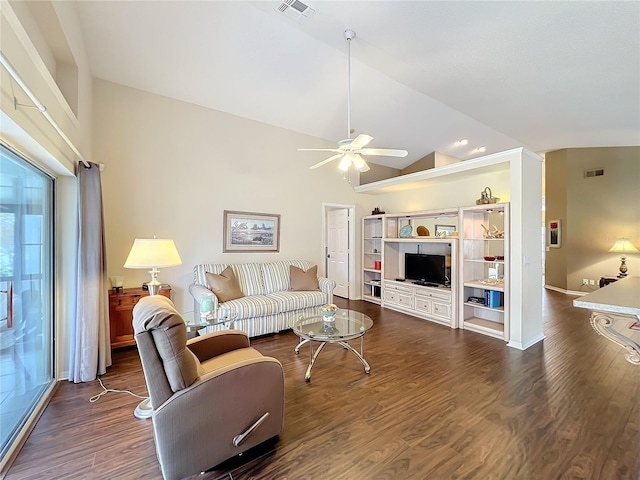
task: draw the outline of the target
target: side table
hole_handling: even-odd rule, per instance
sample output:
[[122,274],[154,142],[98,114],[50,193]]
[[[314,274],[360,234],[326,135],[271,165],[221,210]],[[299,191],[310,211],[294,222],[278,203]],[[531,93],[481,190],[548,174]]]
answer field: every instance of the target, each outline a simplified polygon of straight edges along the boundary
[[620,280],[620,278],[612,275],[613,276],[604,276],[600,278],[599,283],[599,287],[602,288],[605,286]]
[[[133,320],[133,309],[141,297],[150,295],[148,291],[140,287],[138,288],[128,288],[119,291],[113,290],[109,290],[109,311],[110,337],[111,349],[128,346],[135,345],[135,341],[132,322]],[[160,289],[159,294],[171,299],[171,287],[167,286]]]

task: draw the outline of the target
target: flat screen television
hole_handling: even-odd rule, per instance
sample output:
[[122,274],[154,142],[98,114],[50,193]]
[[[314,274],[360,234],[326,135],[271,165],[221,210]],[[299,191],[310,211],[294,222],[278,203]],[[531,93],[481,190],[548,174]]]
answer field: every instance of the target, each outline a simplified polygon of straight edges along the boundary
[[446,262],[446,255],[409,253],[405,253],[405,280],[414,280],[414,283],[422,284],[449,285],[449,280]]

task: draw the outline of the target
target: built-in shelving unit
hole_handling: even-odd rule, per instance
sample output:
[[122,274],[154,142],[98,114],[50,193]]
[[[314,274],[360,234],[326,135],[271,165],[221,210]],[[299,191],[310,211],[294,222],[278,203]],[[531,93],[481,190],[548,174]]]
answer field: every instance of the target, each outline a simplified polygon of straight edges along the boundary
[[[449,231],[454,234],[457,230],[458,216],[458,208],[453,209],[449,208],[440,210],[387,214],[384,215],[385,228],[385,239],[396,239],[408,242],[419,240],[426,240],[436,238],[440,235],[444,236],[444,232]],[[420,227],[427,230],[428,235],[419,235],[418,231]],[[407,228],[409,232],[408,236],[404,237],[401,232],[403,228]]]
[[459,277],[461,281],[460,306],[460,319],[462,328],[506,340],[509,334],[509,288],[509,203],[479,205],[460,209],[460,246],[461,256]]
[[381,303],[383,254],[384,219],[384,215],[372,215],[363,217],[362,222],[362,298],[367,301],[379,304]]
[[[452,216],[438,218],[438,212],[410,212],[406,214],[385,214],[382,259],[382,306],[388,306],[384,299],[385,284],[395,281],[394,262],[387,257],[394,249],[400,252],[402,248],[431,248],[432,240],[417,238],[417,226],[426,226],[430,231],[430,238],[435,236],[435,221],[431,227],[424,222],[438,220],[437,225],[451,225],[455,219],[458,229],[457,247],[458,267],[451,281],[457,281],[457,288],[453,291],[457,326],[506,340],[508,346],[524,350],[545,338],[542,327],[542,250],[540,246],[540,217],[542,210],[542,158],[522,147],[511,150],[355,187],[355,192],[373,195],[390,194],[389,203],[397,205],[405,203],[409,190],[415,190],[416,203],[432,205],[436,208],[446,208],[441,212]],[[505,237],[498,239],[486,238],[479,224],[490,219],[483,216],[493,214],[485,210],[503,205],[505,223],[501,226],[489,220],[489,229],[493,223],[505,232]],[[487,184],[506,204],[489,204],[459,208],[463,204],[472,205]],[[486,290],[498,292],[501,296],[500,305],[492,307],[468,302],[471,296],[483,297]],[[498,269],[498,275],[503,277],[504,284],[489,285],[479,282],[489,276],[489,268]],[[476,233],[463,236],[463,224],[478,225]],[[399,230],[406,224],[412,225],[408,237],[399,238]],[[505,257],[501,260],[486,261],[483,256],[492,254]],[[401,196],[394,195],[402,190]]]

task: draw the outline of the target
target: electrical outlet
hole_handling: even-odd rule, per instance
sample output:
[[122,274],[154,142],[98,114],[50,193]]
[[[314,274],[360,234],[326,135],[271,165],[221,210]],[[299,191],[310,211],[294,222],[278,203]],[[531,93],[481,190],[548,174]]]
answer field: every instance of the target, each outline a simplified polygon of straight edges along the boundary
[[589,279],[589,284],[592,286],[596,285],[595,284],[595,280],[591,279],[590,281]]
[[583,278],[582,281],[582,285],[587,285],[589,284],[589,280],[585,278]]

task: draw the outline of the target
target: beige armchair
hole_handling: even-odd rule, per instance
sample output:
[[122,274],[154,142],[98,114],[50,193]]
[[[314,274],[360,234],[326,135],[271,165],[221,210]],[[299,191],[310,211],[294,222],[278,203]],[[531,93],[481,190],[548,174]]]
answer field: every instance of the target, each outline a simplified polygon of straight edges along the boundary
[[152,416],[156,449],[164,478],[168,480],[181,478],[204,471],[220,463],[280,434],[283,426],[284,404],[284,377],[282,365],[275,359],[263,356],[250,346],[247,334],[237,330],[229,330],[197,337],[188,341],[184,322],[171,301],[163,296],[155,295],[140,299],[133,311],[133,326],[146,382],[154,412]]

